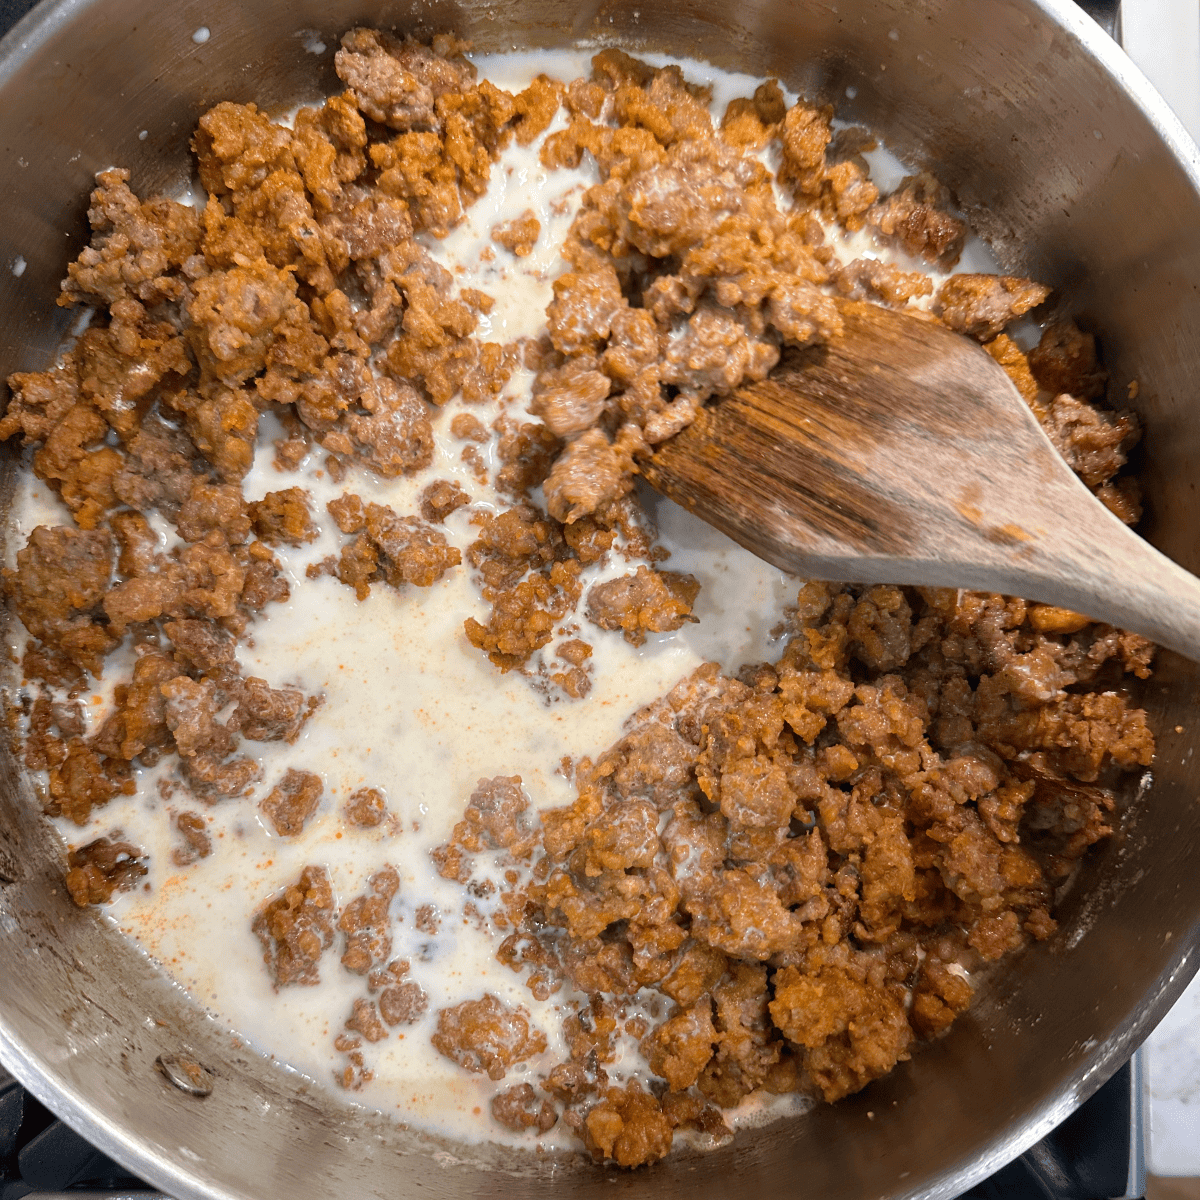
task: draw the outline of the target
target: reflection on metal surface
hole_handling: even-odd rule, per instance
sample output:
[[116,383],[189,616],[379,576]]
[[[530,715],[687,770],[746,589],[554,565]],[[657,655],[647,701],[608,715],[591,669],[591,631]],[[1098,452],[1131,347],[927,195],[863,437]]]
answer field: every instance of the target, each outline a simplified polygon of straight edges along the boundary
[[1148,1140],[1147,1120],[1146,1053],[1144,1048],[1139,1047],[1130,1062],[1131,1086],[1130,1136],[1129,1163],[1123,1200],[1140,1200],[1146,1193]]

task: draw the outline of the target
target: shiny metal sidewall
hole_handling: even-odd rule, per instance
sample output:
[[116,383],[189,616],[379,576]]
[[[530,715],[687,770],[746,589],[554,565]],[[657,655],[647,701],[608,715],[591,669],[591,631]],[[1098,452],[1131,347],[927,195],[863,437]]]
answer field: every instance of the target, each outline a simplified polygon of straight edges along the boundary
[[[187,138],[202,109],[223,98],[286,106],[334,88],[330,55],[305,54],[299,30],[313,30],[331,47],[340,31],[359,21],[426,31],[449,27],[487,49],[616,38],[781,78],[875,128],[904,157],[941,175],[1008,263],[1057,286],[1062,305],[1102,335],[1117,404],[1134,378],[1149,451],[1146,470],[1149,534],[1184,565],[1200,568],[1200,430],[1193,393],[1200,348],[1200,216],[1195,149],[1143,80],[1083,15],[1052,0],[752,0],[737,6],[702,0],[654,6],[642,0],[523,0],[503,6],[484,0],[356,0],[354,4],[313,0],[45,0],[0,46],[0,373],[44,367],[69,318],[52,304],[66,264],[86,240],[86,198],[95,170],[127,164],[139,192],[182,187],[191,177]],[[711,1200],[758,1191],[825,1199],[954,1195],[1026,1148],[1102,1082],[1147,1032],[1194,971],[1200,896],[1194,668],[1168,657],[1144,696],[1161,743],[1152,783],[1064,901],[1052,943],[1005,966],[976,1006],[945,1038],[860,1095],[702,1157],[684,1155],[632,1175],[437,1142],[349,1108],[327,1090],[254,1055],[141,958],[109,925],[72,907],[61,887],[61,853],[11,755],[0,757],[0,1057],[36,1095],[128,1167],[178,1197],[591,1196],[676,1194],[702,1187]],[[213,1070],[217,1086],[204,1100],[175,1091],[152,1066],[158,1054],[185,1052]]]

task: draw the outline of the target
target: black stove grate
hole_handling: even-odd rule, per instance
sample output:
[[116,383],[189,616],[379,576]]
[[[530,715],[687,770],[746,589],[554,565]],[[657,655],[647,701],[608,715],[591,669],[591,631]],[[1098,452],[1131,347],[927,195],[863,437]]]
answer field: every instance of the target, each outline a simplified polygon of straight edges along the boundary
[[1140,1052],[1091,1098],[1026,1153],[964,1195],[962,1200],[1141,1200],[1145,1187],[1144,1141],[1141,1060]]
[[147,1200],[160,1195],[95,1148],[52,1114],[0,1068],[0,1200],[47,1200],[65,1194],[79,1200],[90,1194],[112,1200],[128,1195]]

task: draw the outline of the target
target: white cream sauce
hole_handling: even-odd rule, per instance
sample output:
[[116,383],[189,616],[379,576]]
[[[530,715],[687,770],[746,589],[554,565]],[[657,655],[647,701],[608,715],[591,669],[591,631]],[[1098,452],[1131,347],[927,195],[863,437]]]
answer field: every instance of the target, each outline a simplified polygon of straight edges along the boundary
[[[536,1142],[507,1133],[487,1115],[495,1091],[538,1077],[563,1056],[561,1021],[569,990],[537,1003],[518,975],[495,961],[495,940],[463,914],[465,890],[437,875],[428,853],[448,838],[479,778],[519,773],[535,809],[570,803],[574,789],[557,770],[564,756],[594,755],[618,739],[628,718],[706,660],[731,670],[779,651],[770,637],[798,584],[664,499],[647,498],[673,569],[691,572],[702,584],[693,623],[635,647],[579,618],[580,635],[594,646],[594,686],[581,702],[539,690],[517,672],[502,676],[463,635],[465,618],[487,616],[466,561],[429,588],[398,591],[377,583],[366,601],[329,576],[308,580],[304,569],[344,544],[324,505],[347,490],[410,514],[429,481],[454,479],[473,500],[446,519],[445,536],[464,552],[477,534],[471,515],[509,506],[462,461],[463,444],[449,435],[450,420],[468,411],[488,425],[501,408],[522,416],[528,401],[532,373],[518,369],[498,402],[482,408],[453,401],[435,415],[436,449],[432,465],[408,479],[382,480],[357,467],[335,484],[315,452],[295,473],[275,469],[270,442],[280,431],[274,419],[263,419],[255,464],[244,485],[248,500],[293,485],[309,489],[321,535],[308,547],[279,550],[293,592],[288,602],[270,607],[238,649],[243,671],[324,699],[296,743],[242,744],[262,762],[263,777],[247,798],[206,807],[190,799],[182,786],[163,798],[173,757],[138,773],[138,792],[99,809],[85,829],[59,822],[64,840],[75,846],[117,829],[150,855],[146,886],[117,896],[110,917],[207,1009],[262,1052],[328,1087],[343,1059],[332,1046],[365,982],[340,967],[341,934],[321,961],[319,985],[274,989],[250,925],[252,913],[311,862],[328,867],[340,905],[365,890],[366,879],[387,862],[401,874],[392,957],[404,957],[431,1001],[425,1018],[363,1049],[375,1079],[346,1098],[462,1141]],[[557,252],[585,189],[599,179],[589,158],[578,170],[547,171],[538,160],[541,139],[529,148],[511,146],[493,168],[491,186],[449,238],[425,242],[463,287],[477,287],[496,299],[477,334],[481,340],[506,342],[541,331],[553,280],[566,266]],[[463,1070],[436,1052],[429,1041],[438,1009],[486,992],[525,1007],[550,1040],[547,1054],[510,1070],[500,1085]],[[277,837],[257,805],[290,766],[318,773],[325,784],[320,808],[297,838]],[[515,93],[540,71],[566,81],[588,72],[590,51],[476,56],[480,75]],[[69,514],[53,494],[27,471],[16,511],[14,547],[38,524],[70,523]],[[213,845],[212,855],[185,869],[172,866],[173,814],[186,809],[204,814]],[[350,793],[363,785],[382,789],[392,817],[374,831],[343,825],[339,811]],[[759,80],[684,60],[687,78],[712,84],[717,119],[731,98],[750,95]],[[531,255],[520,259],[490,240],[493,227],[530,209],[542,230]],[[829,229],[839,257],[884,256],[910,269],[929,268],[869,239]],[[118,652],[86,705],[93,730],[112,707],[111,687],[127,673],[129,655]],[[754,1096],[728,1117],[735,1123],[760,1123],[795,1109],[800,1100]],[[634,569],[614,552],[582,575],[584,586]],[[611,1074],[618,1080],[645,1071],[628,1037]],[[880,149],[869,156],[882,184],[895,185],[904,170]],[[442,915],[436,936],[415,929],[414,910],[429,903]],[[974,239],[959,269],[995,269],[985,247]],[[572,1138],[559,1124],[541,1144],[569,1146]],[[164,546],[174,532],[160,522]],[[483,456],[494,470],[494,445]]]

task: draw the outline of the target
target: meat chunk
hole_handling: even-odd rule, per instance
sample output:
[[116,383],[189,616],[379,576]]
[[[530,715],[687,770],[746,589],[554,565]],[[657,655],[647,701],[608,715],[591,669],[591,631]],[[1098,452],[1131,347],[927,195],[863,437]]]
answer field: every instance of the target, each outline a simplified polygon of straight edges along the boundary
[[312,986],[319,982],[319,960],[333,942],[333,892],[327,871],[323,867],[310,865],[304,868],[296,882],[263,905],[253,917],[252,929],[262,944],[264,960],[277,988],[292,985]]
[[144,420],[125,448],[125,458],[122,468],[113,478],[113,492],[120,501],[139,511],[147,511],[157,506],[170,518],[177,514],[181,505],[186,501],[195,482],[199,459],[196,446],[186,433],[171,426],[152,414]]
[[368,880],[370,890],[349,902],[338,919],[338,928],[345,936],[345,949],[341,959],[342,965],[353,974],[366,975],[386,962],[390,954],[392,942],[390,931],[391,919],[388,908],[399,890],[399,876],[393,867],[385,866]]
[[358,446],[360,455],[368,467],[387,479],[421,470],[432,462],[434,441],[428,405],[413,387],[381,377],[360,400],[366,414],[350,413],[346,418],[346,427]]
[[375,1004],[364,998],[356,998],[352,1006],[352,1014],[346,1023],[346,1028],[362,1036],[367,1042],[374,1043],[383,1040],[387,1037],[387,1031],[381,1021]]
[[348,500],[331,502],[331,509],[344,532],[361,530],[355,540],[343,549],[339,558],[308,569],[310,575],[325,573],[335,574],[341,581],[354,588],[359,599],[365,599],[373,582],[383,581],[397,588],[410,584],[423,587],[431,586],[448,570],[462,561],[458,548],[449,546],[444,535],[416,517],[400,517],[388,506],[373,504],[363,506],[356,496],[357,505]]
[[453,512],[470,502],[467,494],[458,484],[448,480],[437,480],[426,487],[421,494],[420,507],[422,518],[431,523],[442,523]]
[[214,532],[229,544],[237,544],[247,540],[251,530],[251,520],[240,488],[229,484],[212,485],[198,480],[193,485],[177,516],[176,527],[181,537],[187,542],[201,542]]
[[1050,294],[1050,289],[1033,281],[1011,276],[961,274],[953,276],[941,286],[934,298],[932,309],[950,328],[982,341],[987,341],[997,336],[1009,323],[1041,303]]
[[496,226],[490,235],[493,241],[503,246],[518,257],[528,256],[536,243],[541,230],[540,223],[532,211],[527,209],[519,216]]
[[302,832],[305,824],[316,812],[323,790],[323,784],[319,776],[313,773],[289,768],[280,782],[261,803],[261,810],[280,836],[295,836]]
[[852,261],[839,269],[834,276],[834,283],[840,293],[853,300],[867,300],[902,309],[913,299],[933,295],[933,285],[929,276],[922,272],[910,272],[882,260],[861,258]]
[[[200,755],[223,758],[233,750],[235,743],[232,733],[216,719],[225,701],[224,691],[211,680],[195,681],[182,674],[176,673],[158,687],[161,698],[161,719],[174,738],[178,752],[183,759],[193,759]],[[151,707],[150,721],[159,714]],[[145,722],[145,717],[135,711],[136,716]]]
[[358,828],[374,828],[380,825],[387,817],[386,799],[378,788],[360,788],[351,794],[343,810],[343,814],[347,823]]
[[92,194],[88,217],[93,233],[91,244],[80,254],[79,259],[68,267],[68,277],[63,286],[64,299],[74,302],[99,300],[110,305],[132,296],[146,305],[180,298],[183,289],[176,272],[197,250],[201,233],[199,215],[194,208],[175,201],[159,199],[143,203],[128,189],[129,171],[112,168],[97,175],[98,186]]
[[611,443],[600,429],[590,429],[572,442],[555,463],[545,484],[546,501],[551,514],[566,524],[592,513],[608,502],[619,499],[631,489],[634,469],[633,455],[645,448],[641,435],[629,425],[621,430],[615,443]]
[[944,270],[954,266],[961,254],[968,229],[966,223],[949,212],[951,201],[950,192],[931,175],[923,174],[905,178],[894,192],[883,198],[868,211],[867,221],[881,236],[897,243],[910,255],[922,257]]
[[912,1034],[900,1002],[891,993],[871,983],[858,980],[844,970],[824,966],[814,975],[802,974],[797,968],[787,967],[776,979],[775,998],[770,1005],[772,1017],[788,1039],[806,1048],[805,1062],[828,1102],[860,1089],[865,1083],[889,1071],[901,1059],[907,1057]]
[[539,1100],[531,1084],[523,1083],[496,1094],[489,1103],[493,1119],[512,1132],[520,1133],[535,1129],[540,1133],[548,1132],[557,1122],[558,1114],[553,1104],[548,1100]]
[[832,108],[818,108],[801,100],[785,112],[780,133],[782,163],[780,172],[781,182],[789,184],[800,196],[819,194],[825,171],[826,148],[832,138],[830,123]]
[[504,672],[522,666],[534,652],[552,641],[555,624],[564,616],[579,595],[578,566],[554,562],[549,572],[533,572],[525,579],[506,590],[496,593],[488,624],[485,626],[471,617],[463,624],[470,643],[485,652],[493,663]]
[[182,760],[182,775],[197,798],[207,803],[215,803],[218,799],[240,797],[262,776],[262,769],[256,761],[246,756],[228,757],[219,750],[202,752]]
[[32,531],[24,548],[18,552],[16,570],[4,574],[17,616],[33,636],[99,677],[102,658],[117,641],[96,618],[110,581],[113,555],[113,538],[106,530],[82,531],[66,527],[39,526]]
[[127,762],[99,753],[78,738],[68,744],[62,763],[50,766],[46,811],[52,815],[63,815],[81,826],[86,824],[93,810],[106,804],[119,794],[133,795],[136,788]]
[[431,1040],[438,1051],[470,1071],[487,1074],[493,1080],[503,1079],[508,1068],[544,1051],[547,1044],[545,1034],[529,1024],[528,1013],[520,1008],[509,1008],[490,992],[481,997],[439,1011],[436,1031]]
[[537,380],[530,411],[541,418],[556,437],[565,437],[583,432],[591,427],[608,406],[605,402],[611,387],[609,378],[603,372],[591,368],[584,359],[570,359],[564,366],[541,372]]
[[[706,302],[690,317],[684,330],[669,344],[661,379],[700,400],[732,391],[744,381],[761,381],[779,360],[779,347],[766,336],[754,334],[737,313]],[[781,286],[772,297],[767,307],[776,328],[786,325],[793,341],[803,344],[814,339],[817,326],[803,321],[805,307],[820,311],[828,305],[827,299],[814,289],[798,284],[789,288],[785,300]]]
[[316,532],[311,519],[311,501],[306,489],[294,487],[288,489],[267,493],[261,501],[254,502],[249,506],[254,531],[258,538],[271,545],[283,545],[300,546],[315,539]]
[[181,867],[190,865],[212,853],[212,844],[204,818],[197,813],[191,812],[182,812],[175,817],[175,826],[183,838],[183,846],[172,850],[172,861],[174,865]]
[[164,623],[163,630],[173,643],[176,653],[186,664],[205,674],[214,674],[233,667],[236,661],[236,641],[229,632],[213,621],[183,619]]
[[712,1024],[712,1002],[705,997],[691,1008],[676,1015],[659,1025],[643,1043],[643,1051],[653,1072],[666,1080],[672,1091],[684,1091],[695,1083],[712,1056],[719,1035]]
[[636,572],[593,586],[588,595],[587,613],[590,620],[602,629],[622,631],[626,640],[635,646],[643,644],[648,632],[666,632],[678,629],[689,619],[700,585],[692,576],[674,572],[659,571],[641,565]]
[[[403,41],[376,30],[356,28],[344,35],[335,57],[335,65],[339,76],[351,91],[357,105],[367,117],[398,130],[437,129],[442,125],[434,107],[435,100],[443,94],[460,90],[474,76],[474,69],[462,58],[440,56],[438,44],[431,48],[409,39]],[[442,38],[442,45],[454,55],[460,46],[451,38]]]
[[1046,327],[1037,346],[1029,353],[1029,367],[1039,386],[1054,395],[1068,394],[1079,400],[1094,400],[1103,395],[1108,375],[1099,364],[1095,336],[1080,330],[1074,321],[1056,321]]
[[610,331],[612,320],[626,306],[615,271],[610,268],[562,275],[553,283],[554,297],[547,309],[548,330],[553,347],[564,355],[571,356],[583,351],[596,351]]
[[519,857],[530,840],[531,824],[528,814],[529,804],[519,775],[509,777],[499,776],[479,781],[472,793],[464,814],[465,829],[456,826],[455,839],[475,853],[484,849],[507,849]]
[[382,1019],[390,1026],[416,1024],[428,1009],[428,995],[415,980],[404,978],[410,967],[406,961],[393,961],[381,977],[378,984],[382,987],[379,997],[379,1009]]
[[1140,430],[1136,416],[1130,412],[1112,413],[1101,411],[1068,395],[1060,395],[1053,400],[1043,423],[1051,439],[1068,464],[1090,488],[1096,488],[1108,481],[1126,464],[1128,451],[1138,441]]
[[131,891],[147,873],[144,852],[129,843],[108,837],[101,837],[69,853],[65,883],[72,900],[80,907],[107,903],[116,891]]
[[549,126],[559,107],[565,89],[561,83],[543,74],[539,74],[530,85],[515,97],[514,104],[517,115],[514,127],[515,138],[519,145],[527,146]]
[[622,1167],[633,1167],[656,1161],[669,1153],[673,1138],[671,1126],[654,1096],[642,1090],[632,1079],[624,1089],[610,1087],[604,1100],[592,1108],[585,1117],[584,1132],[585,1143],[596,1161],[612,1160]]
[[721,135],[731,143],[747,150],[753,151],[762,150],[787,112],[782,93],[776,80],[769,80],[756,88],[753,98],[737,98],[729,102],[721,121]]
[[233,717],[233,724],[246,738],[256,741],[283,741],[294,744],[305,723],[319,704],[319,699],[307,699],[298,687],[290,686],[274,690],[262,678],[248,677],[239,688],[239,702]]
[[284,325],[285,316],[297,316],[296,282],[291,272],[276,268],[260,255],[256,260],[204,277],[196,282],[188,307],[190,344],[202,370],[233,390],[265,368],[267,356]]
[[406,980],[394,986],[386,988],[381,992],[379,999],[379,1009],[383,1020],[389,1025],[410,1025],[418,1022],[428,1008],[428,997],[424,990],[413,980]]
[[455,825],[450,842],[432,850],[431,855],[442,876],[464,882],[471,877],[468,855],[490,850],[506,850],[514,858],[527,857],[536,839],[528,811],[529,801],[523,789],[520,776],[481,779],[473,791],[462,820]]
[[984,348],[993,359],[1000,365],[1039,419],[1044,418],[1045,410],[1039,398],[1039,387],[1030,369],[1029,359],[1015,342],[1005,334],[1001,334],[985,343]]

